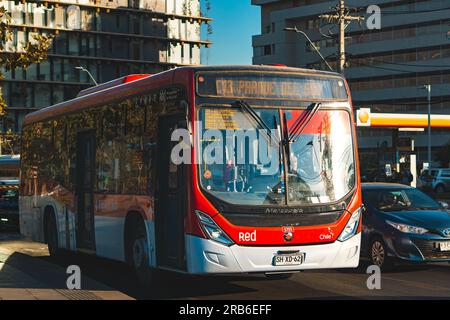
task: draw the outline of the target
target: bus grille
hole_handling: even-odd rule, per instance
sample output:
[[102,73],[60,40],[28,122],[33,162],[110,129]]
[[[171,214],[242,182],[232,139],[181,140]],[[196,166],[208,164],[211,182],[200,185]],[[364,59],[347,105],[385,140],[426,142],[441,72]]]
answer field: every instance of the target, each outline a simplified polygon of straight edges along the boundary
[[416,239],[415,238],[414,243],[420,251],[425,259],[426,260],[439,260],[450,259],[450,251],[440,251],[439,248],[439,242],[449,242],[447,241],[440,241],[428,240],[420,239]]
[[337,211],[335,212],[308,214],[281,214],[277,215],[260,213],[262,214],[234,214],[226,213],[222,215],[231,223],[236,226],[257,227],[277,227],[289,225],[296,226],[317,226],[331,224],[339,220],[344,211]]

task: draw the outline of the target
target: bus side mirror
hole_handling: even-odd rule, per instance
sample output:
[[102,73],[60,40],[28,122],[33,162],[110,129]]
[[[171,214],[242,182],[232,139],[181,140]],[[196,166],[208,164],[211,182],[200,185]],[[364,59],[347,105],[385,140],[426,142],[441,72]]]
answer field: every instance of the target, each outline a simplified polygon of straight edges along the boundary
[[361,209],[363,214],[367,212],[367,208],[365,204],[362,204],[362,205]]

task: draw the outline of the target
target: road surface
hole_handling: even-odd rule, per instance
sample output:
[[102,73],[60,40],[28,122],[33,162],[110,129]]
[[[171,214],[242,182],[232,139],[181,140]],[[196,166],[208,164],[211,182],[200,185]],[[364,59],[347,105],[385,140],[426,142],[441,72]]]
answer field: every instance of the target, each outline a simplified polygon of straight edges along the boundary
[[[0,234],[0,300],[5,292],[10,292],[9,298],[23,299],[27,298],[108,299],[286,299],[425,299],[429,298],[450,299],[450,264],[437,264],[422,266],[401,266],[391,272],[383,273],[381,279],[381,290],[368,290],[366,283],[369,276],[366,272],[367,264],[363,262],[359,269],[346,270],[307,271],[297,274],[289,280],[267,280],[260,275],[244,276],[210,277],[187,276],[164,272],[157,277],[161,280],[151,288],[141,288],[127,266],[121,263],[80,254],[68,254],[59,258],[49,257],[46,245],[25,241],[17,234]],[[68,276],[65,271],[67,266],[76,264],[81,267],[83,294],[70,292],[66,287],[66,280]]]

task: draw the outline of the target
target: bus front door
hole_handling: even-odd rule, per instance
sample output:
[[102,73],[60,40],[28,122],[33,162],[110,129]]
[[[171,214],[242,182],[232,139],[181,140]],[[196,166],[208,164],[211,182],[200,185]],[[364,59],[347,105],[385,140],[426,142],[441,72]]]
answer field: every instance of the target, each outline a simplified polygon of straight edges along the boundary
[[156,254],[158,266],[182,270],[186,269],[185,263],[184,218],[186,209],[185,172],[183,165],[175,165],[170,158],[172,149],[179,141],[171,142],[171,136],[173,131],[179,128],[186,128],[185,124],[186,120],[179,116],[166,116],[159,119],[158,138],[157,163],[157,171],[156,178],[158,182],[156,210],[155,215],[156,247]]
[[76,189],[77,219],[76,217],[77,237],[77,248],[84,251],[95,252],[95,237],[94,214],[94,188],[95,166],[95,131],[87,131],[77,133],[76,166],[75,173]]

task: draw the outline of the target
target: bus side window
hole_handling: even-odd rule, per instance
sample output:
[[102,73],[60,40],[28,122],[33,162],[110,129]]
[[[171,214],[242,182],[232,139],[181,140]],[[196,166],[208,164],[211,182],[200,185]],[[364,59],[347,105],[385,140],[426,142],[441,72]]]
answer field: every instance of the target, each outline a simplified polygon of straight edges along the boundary
[[75,173],[76,139],[76,131],[77,129],[74,115],[68,115],[66,119],[67,126],[66,131],[66,140],[67,160],[67,180],[68,178],[67,184],[67,188],[72,189],[75,185],[76,178]]
[[143,107],[141,107],[139,102],[142,98],[138,97],[138,98],[128,100],[121,105],[124,107],[124,126],[125,126],[123,139],[124,147],[124,151],[121,155],[122,161],[124,165],[122,172],[125,178],[121,179],[123,187],[126,193],[141,194],[145,194],[147,185],[147,176],[144,164],[143,131],[145,119],[145,111]]
[[120,173],[118,168],[120,161],[115,151],[117,149],[118,141],[118,134],[121,132],[118,129],[118,122],[122,113],[119,109],[122,107],[118,104],[113,105],[107,105],[102,108],[99,116],[100,122],[103,127],[102,131],[98,133],[97,144],[96,163],[97,161],[97,191],[105,193],[115,193],[117,190],[116,176]]
[[53,121],[53,147],[55,152],[53,161],[52,166],[52,171],[55,181],[55,183],[59,185],[66,186],[66,181],[64,173],[65,173],[65,166],[67,165],[66,156],[66,151],[64,142],[65,138],[65,124],[60,121]]
[[147,188],[146,193],[151,195],[154,193],[156,180],[154,182],[155,159],[156,137],[157,123],[158,115],[153,105],[148,103],[145,107],[146,110],[145,115],[145,130],[143,134],[143,152],[144,166],[146,171],[147,181]]

